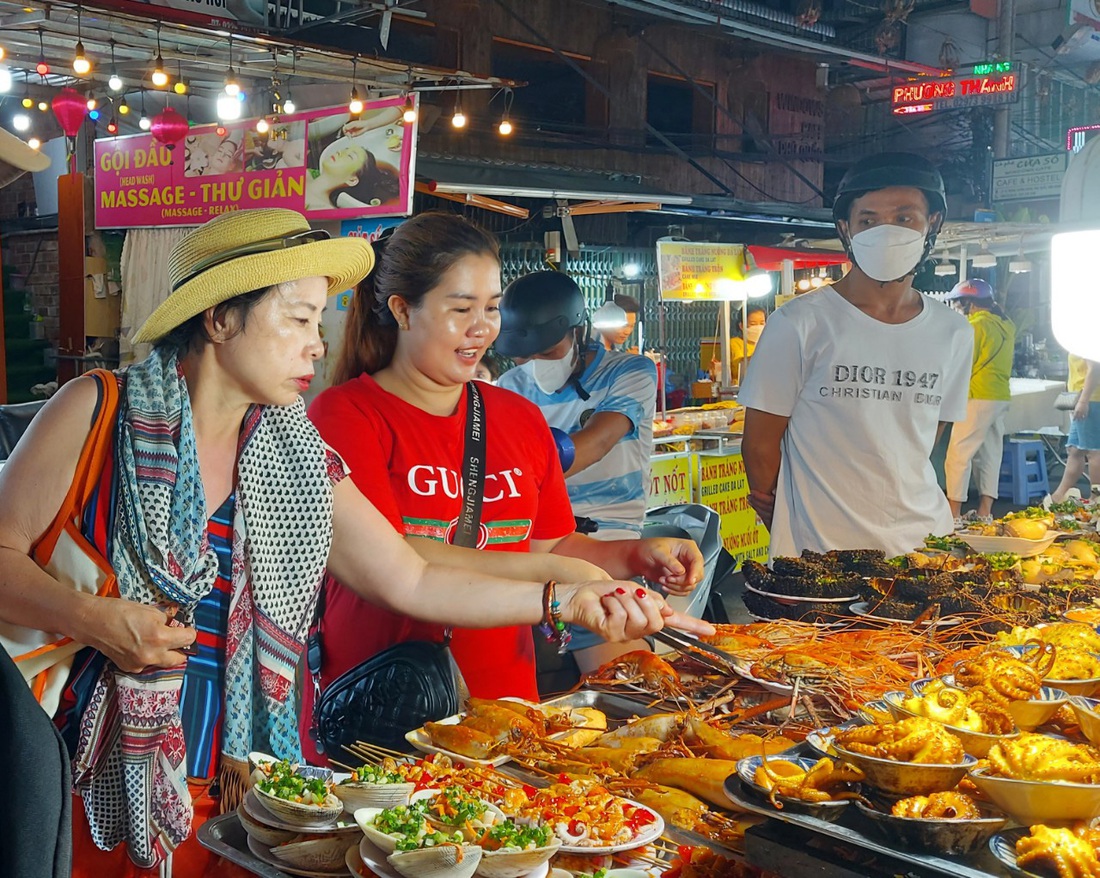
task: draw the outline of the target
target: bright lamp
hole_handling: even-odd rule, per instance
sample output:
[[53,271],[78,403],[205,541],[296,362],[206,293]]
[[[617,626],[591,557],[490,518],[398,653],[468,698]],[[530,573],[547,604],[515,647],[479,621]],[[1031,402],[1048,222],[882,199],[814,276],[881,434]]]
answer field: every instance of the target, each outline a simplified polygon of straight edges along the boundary
[[1059,344],[1069,352],[1086,359],[1100,361],[1100,333],[1095,328],[1100,325],[1100,300],[1088,279],[1093,275],[1095,264],[1095,255],[1100,245],[1100,229],[1057,233],[1051,238],[1051,324],[1054,335]]

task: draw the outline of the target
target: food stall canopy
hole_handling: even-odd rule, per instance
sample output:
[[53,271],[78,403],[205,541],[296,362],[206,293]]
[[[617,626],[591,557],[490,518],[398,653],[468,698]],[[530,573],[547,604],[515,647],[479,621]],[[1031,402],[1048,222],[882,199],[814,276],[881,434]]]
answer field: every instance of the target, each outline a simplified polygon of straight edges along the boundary
[[790,260],[796,270],[829,265],[840,265],[849,261],[844,251],[800,249],[753,245],[748,248],[759,268],[771,271],[780,271],[784,261]]

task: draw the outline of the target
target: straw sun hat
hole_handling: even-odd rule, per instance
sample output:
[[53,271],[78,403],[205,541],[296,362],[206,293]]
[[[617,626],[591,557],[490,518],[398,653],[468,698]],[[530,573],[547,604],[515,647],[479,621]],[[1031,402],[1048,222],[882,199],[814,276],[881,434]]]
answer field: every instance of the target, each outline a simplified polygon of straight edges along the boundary
[[0,128],[0,188],[13,181],[26,172],[36,172],[44,170],[50,165],[50,157],[36,150],[16,136],[4,129]]
[[153,343],[196,315],[235,296],[306,277],[321,276],[328,278],[330,296],[354,286],[369,273],[374,263],[373,249],[365,239],[349,237],[330,238],[327,232],[311,229],[304,216],[293,210],[268,208],[235,211],[218,216],[189,233],[171,249],[168,268],[171,292],[133,337],[133,343]]

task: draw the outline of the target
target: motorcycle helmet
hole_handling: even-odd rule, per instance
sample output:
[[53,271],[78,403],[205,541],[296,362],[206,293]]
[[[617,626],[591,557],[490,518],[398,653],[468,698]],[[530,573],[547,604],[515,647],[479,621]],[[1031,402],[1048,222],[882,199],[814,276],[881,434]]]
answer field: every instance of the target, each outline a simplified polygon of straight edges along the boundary
[[917,155],[908,153],[885,153],[862,160],[847,171],[839,184],[833,204],[833,221],[847,220],[852,201],[862,194],[890,187],[912,187],[921,190],[927,198],[930,213],[946,213],[945,186],[940,172],[927,160]]
[[516,279],[506,287],[500,305],[501,330],[495,344],[496,351],[505,356],[527,358],[553,347],[571,330],[587,324],[587,310],[582,292],[574,280],[562,272],[547,270],[532,273]]

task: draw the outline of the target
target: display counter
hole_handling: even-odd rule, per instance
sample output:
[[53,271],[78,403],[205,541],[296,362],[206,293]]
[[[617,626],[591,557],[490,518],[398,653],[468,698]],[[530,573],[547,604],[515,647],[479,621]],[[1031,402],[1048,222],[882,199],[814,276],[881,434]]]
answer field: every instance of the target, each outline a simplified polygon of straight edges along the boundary
[[1043,427],[1056,426],[1064,433],[1068,433],[1070,412],[1054,409],[1054,401],[1060,393],[1066,389],[1065,382],[1031,378],[1014,378],[1010,378],[1010,390],[1011,396],[1010,407],[1005,420],[1005,435],[1021,432],[1033,432]]

